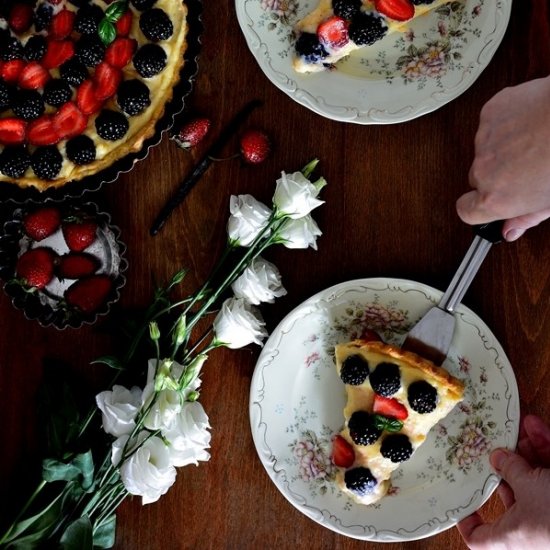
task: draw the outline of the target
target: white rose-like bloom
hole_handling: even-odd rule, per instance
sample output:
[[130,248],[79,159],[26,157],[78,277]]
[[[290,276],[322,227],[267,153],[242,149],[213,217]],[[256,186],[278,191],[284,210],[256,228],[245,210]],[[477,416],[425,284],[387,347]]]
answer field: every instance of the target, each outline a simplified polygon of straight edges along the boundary
[[227,230],[229,239],[245,247],[249,246],[264,229],[267,225],[272,211],[264,204],[255,199],[252,195],[246,194],[236,196],[232,195],[230,198],[230,216],[228,220]]
[[286,248],[293,249],[304,249],[310,246],[317,251],[316,238],[323,234],[314,219],[309,215],[296,220],[292,219],[287,220],[278,231],[279,238]]
[[[174,484],[176,477],[176,470],[172,464],[168,447],[160,437],[153,436],[143,442],[140,447],[123,462],[119,469],[121,478],[125,488],[130,494],[142,497],[142,504],[147,504],[157,501]],[[117,465],[121,458],[123,448],[129,436],[123,436],[113,443],[112,454],[112,464]]]
[[239,298],[229,298],[223,304],[221,309],[213,323],[214,332],[217,340],[232,349],[237,349],[252,343],[262,345],[262,339],[268,335],[265,329],[265,324],[258,310],[243,299]]
[[251,263],[243,272],[239,278],[235,280],[232,286],[232,290],[237,298],[242,298],[254,305],[258,305],[262,302],[272,303],[275,298],[288,294],[281,283],[281,277],[280,273],[275,265],[258,256]]
[[131,390],[119,385],[114,385],[112,390],[102,392],[96,395],[96,403],[102,414],[102,424],[105,432],[116,437],[131,433],[135,426],[135,418],[140,408],[142,392],[140,388],[134,386]]
[[210,454],[206,450],[210,445],[211,434],[208,430],[210,426],[208,418],[201,404],[198,401],[185,403],[179,415],[177,415],[169,428],[162,433],[169,443],[168,449],[172,463],[175,467],[181,467],[192,463],[197,465],[199,461],[206,461],[210,458]]
[[276,181],[276,189],[273,198],[273,202],[279,212],[293,219],[298,219],[308,215],[315,208],[325,202],[316,198],[322,185],[317,186],[313,184],[299,171],[289,175],[282,171],[282,177]]

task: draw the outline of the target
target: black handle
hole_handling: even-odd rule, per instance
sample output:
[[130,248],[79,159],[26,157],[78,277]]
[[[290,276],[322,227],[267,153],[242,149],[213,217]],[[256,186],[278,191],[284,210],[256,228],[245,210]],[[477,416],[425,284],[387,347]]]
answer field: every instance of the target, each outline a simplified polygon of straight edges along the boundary
[[494,244],[500,242],[504,240],[502,233],[503,226],[504,224],[504,220],[498,220],[491,222],[487,223],[473,226],[474,231],[476,234]]

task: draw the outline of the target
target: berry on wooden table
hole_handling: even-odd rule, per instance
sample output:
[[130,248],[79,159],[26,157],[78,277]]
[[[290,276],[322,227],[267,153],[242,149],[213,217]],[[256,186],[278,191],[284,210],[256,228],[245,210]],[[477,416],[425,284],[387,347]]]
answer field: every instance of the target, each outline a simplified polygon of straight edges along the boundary
[[180,148],[189,149],[199,144],[209,132],[211,125],[210,119],[203,117],[199,117],[191,120],[183,125],[177,134],[173,136],[173,139]]
[[260,130],[250,129],[243,134],[240,139],[240,145],[241,155],[244,161],[250,164],[257,164],[263,162],[269,154],[271,150],[270,140],[266,134]]

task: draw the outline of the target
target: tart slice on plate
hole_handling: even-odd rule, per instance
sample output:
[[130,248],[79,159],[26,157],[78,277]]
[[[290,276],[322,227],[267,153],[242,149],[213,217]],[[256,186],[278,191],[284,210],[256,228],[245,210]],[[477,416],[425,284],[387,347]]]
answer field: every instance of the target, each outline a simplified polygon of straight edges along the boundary
[[298,22],[295,27],[297,37],[293,62],[294,69],[299,73],[319,72],[327,69],[354,51],[372,45],[392,32],[405,32],[413,20],[451,0],[319,0],[317,7]]
[[389,490],[391,473],[409,459],[418,447],[423,444],[431,428],[448,415],[455,405],[463,399],[464,384],[444,369],[417,355],[380,341],[357,340],[337,345],[335,349],[336,369],[346,389],[347,401],[344,411],[345,427],[334,440],[333,460],[338,469],[336,479],[340,488],[360,504],[371,504],[382,498]]

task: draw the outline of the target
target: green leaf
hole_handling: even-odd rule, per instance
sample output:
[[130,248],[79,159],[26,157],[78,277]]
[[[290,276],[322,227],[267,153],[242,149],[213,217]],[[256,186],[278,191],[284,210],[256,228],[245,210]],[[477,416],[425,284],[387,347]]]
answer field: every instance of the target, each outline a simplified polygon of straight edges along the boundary
[[101,20],[99,25],[98,32],[100,38],[102,42],[106,45],[108,45],[115,40],[116,36],[116,29],[113,23],[106,18]]
[[93,550],[93,544],[92,525],[88,516],[83,516],[71,523],[65,530],[60,540],[60,548],[64,550]]
[[90,364],[103,364],[108,366],[116,370],[124,370],[124,366],[120,360],[115,356],[102,356],[90,362]]
[[77,481],[83,490],[87,491],[91,488],[93,484],[94,466],[91,451],[85,453],[76,455],[74,459],[67,463],[53,459],[45,459],[43,462],[42,475],[45,480],[50,482],[55,481]]
[[176,273],[172,278],[172,279],[168,285],[168,290],[177,285],[181,283],[184,279],[188,271],[187,269],[183,269]]
[[403,426],[403,422],[399,420],[392,418],[387,417],[380,415],[376,414],[372,416],[376,428],[392,433],[399,432]]
[[106,9],[105,13],[105,17],[109,22],[114,23],[120,19],[127,9],[127,2],[122,0],[113,3]]
[[101,524],[100,526],[94,529],[93,536],[93,544],[95,548],[100,548],[104,549],[113,547],[115,543],[116,525],[116,515],[114,514],[108,518],[107,518],[106,522]]

